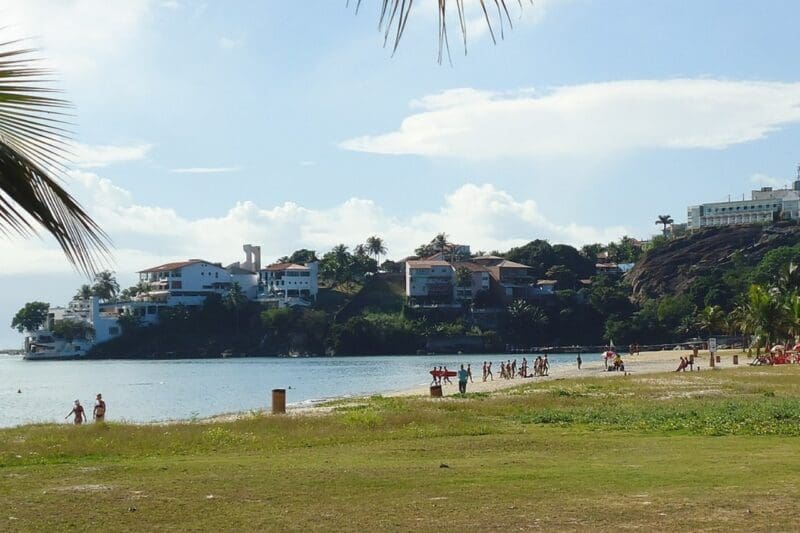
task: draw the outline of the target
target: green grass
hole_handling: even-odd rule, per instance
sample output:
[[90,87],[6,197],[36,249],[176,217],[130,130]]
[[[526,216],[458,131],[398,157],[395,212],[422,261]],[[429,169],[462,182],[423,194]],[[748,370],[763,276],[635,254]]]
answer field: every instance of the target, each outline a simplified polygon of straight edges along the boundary
[[142,530],[165,529],[227,530],[300,529],[331,530],[543,529],[548,530],[787,530],[794,529],[799,498],[800,367],[775,367],[686,374],[646,375],[615,379],[561,380],[530,384],[501,393],[437,399],[376,397],[330,403],[330,415],[277,417],[256,415],[234,422],[136,426],[116,425],[79,427],[38,425],[0,430],[0,530]]

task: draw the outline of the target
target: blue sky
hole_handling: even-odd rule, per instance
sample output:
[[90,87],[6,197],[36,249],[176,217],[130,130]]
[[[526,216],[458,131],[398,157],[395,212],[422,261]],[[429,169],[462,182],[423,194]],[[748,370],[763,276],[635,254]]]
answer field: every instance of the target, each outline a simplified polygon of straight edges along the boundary
[[[655,231],[655,216],[667,213],[684,222],[687,205],[739,196],[760,185],[782,185],[791,180],[800,157],[800,81],[796,72],[800,5],[787,1],[650,2],[614,0],[537,0],[522,11],[510,3],[515,28],[494,46],[473,5],[469,13],[469,54],[463,56],[454,17],[450,25],[453,65],[437,65],[436,19],[431,0],[418,0],[397,54],[382,47],[375,0],[364,0],[357,16],[341,2],[201,2],[185,0],[22,0],[3,3],[0,14],[14,35],[32,37],[57,73],[66,96],[75,104],[75,157],[68,185],[115,240],[115,269],[123,285],[133,284],[135,271],[164,261],[198,257],[227,263],[240,259],[242,242],[261,244],[268,261],[302,246],[323,251],[340,242],[353,246],[373,233],[385,236],[391,256],[402,257],[441,230],[477,249],[503,249],[538,237],[577,245],[629,235],[645,238]],[[48,238],[37,240],[0,240],[0,317],[7,321],[24,302],[35,299],[64,304],[81,282]],[[0,346],[17,344],[18,338],[10,328],[0,329]]]

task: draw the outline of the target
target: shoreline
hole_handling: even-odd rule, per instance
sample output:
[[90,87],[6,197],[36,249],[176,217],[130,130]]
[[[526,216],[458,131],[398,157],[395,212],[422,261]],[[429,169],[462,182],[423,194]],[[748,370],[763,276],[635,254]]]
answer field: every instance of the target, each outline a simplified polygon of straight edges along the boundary
[[[578,371],[577,364],[552,366],[548,376],[529,378],[499,379],[483,382],[480,376],[467,386],[467,393],[495,393],[527,384],[553,380],[595,378],[620,378],[630,375],[642,375],[674,372],[680,361],[680,357],[685,357],[689,352],[685,350],[662,350],[622,356],[625,363],[625,372],[607,372],[602,359],[599,355],[583,354],[582,368]],[[739,349],[727,349],[716,352],[722,359],[712,370],[709,365],[709,351],[700,351],[694,367],[696,372],[702,371],[735,369],[749,366],[750,359],[747,354]],[[286,414],[290,416],[320,416],[331,412],[340,405],[325,405],[334,402],[356,402],[370,396],[364,395],[347,395],[321,400],[312,404],[287,404]],[[254,415],[273,416],[269,410],[257,410],[248,412],[226,413],[203,418],[201,422],[208,423],[231,421]],[[429,397],[429,384],[409,388],[374,393],[386,397]],[[458,383],[454,380],[452,384],[442,385],[444,398],[451,397],[458,397]],[[733,355],[739,355],[739,365],[733,365]]]

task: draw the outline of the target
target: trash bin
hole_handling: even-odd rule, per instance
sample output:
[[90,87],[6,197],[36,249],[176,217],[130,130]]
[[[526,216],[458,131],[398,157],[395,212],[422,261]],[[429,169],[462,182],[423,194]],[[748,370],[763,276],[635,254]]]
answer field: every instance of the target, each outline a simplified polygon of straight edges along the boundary
[[716,359],[716,363],[721,363],[721,357],[720,355],[716,355],[715,357]]
[[286,407],[286,389],[272,389],[272,414],[284,414]]
[[442,386],[440,385],[433,385],[431,386],[430,387],[430,396],[433,397],[443,397]]
[[733,355],[733,363],[734,365],[738,365],[739,363],[739,358],[738,354],[734,354],[736,355]]

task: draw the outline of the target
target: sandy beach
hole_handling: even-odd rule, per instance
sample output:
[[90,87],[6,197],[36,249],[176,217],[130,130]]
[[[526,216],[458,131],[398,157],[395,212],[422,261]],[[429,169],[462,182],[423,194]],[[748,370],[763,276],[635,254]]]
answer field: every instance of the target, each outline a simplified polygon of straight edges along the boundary
[[[500,360],[493,360],[494,381],[483,382],[481,378],[481,368],[473,368],[474,382],[468,384],[466,392],[496,392],[522,385],[560,379],[585,378],[622,378],[628,375],[650,374],[675,371],[680,362],[680,357],[686,357],[691,353],[686,350],[645,351],[635,355],[621,354],[625,364],[625,372],[607,372],[600,354],[582,353],[582,367],[578,371],[577,364],[553,366],[547,377],[504,379],[498,378]],[[716,369],[732,369],[746,367],[750,361],[747,354],[737,349],[717,351],[722,361],[716,364]],[[293,415],[320,415],[331,411],[332,407],[324,405],[306,405],[287,405],[287,413]],[[429,396],[429,384],[413,388],[383,393],[389,397]],[[710,355],[708,351],[700,351],[694,366],[695,371],[710,371],[709,363]],[[443,396],[458,396],[458,382],[452,377],[453,383],[443,385]],[[739,355],[739,365],[733,365],[733,355]],[[236,415],[221,415],[211,419],[229,418]],[[517,353],[516,358],[519,365],[523,356]],[[506,359],[514,360],[515,356],[507,354]],[[535,353],[532,358],[528,357],[530,365],[535,358]],[[352,401],[357,402],[359,397],[352,397]]]

